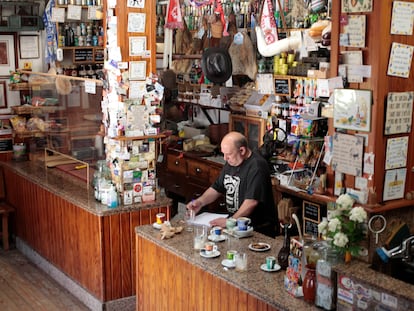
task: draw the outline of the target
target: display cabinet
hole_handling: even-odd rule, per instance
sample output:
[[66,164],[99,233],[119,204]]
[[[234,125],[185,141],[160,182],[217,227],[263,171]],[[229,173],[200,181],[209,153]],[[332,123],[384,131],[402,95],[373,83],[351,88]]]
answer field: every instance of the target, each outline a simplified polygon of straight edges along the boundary
[[40,15],[39,8],[39,2],[9,1],[2,1],[0,4],[0,32],[11,32],[28,31],[32,31],[43,30],[44,26]]
[[[20,93],[22,100],[21,105],[12,107],[14,115],[10,120],[13,128],[14,142],[26,144],[29,155],[34,156],[38,153],[43,154],[44,148],[50,148],[69,155],[81,160],[92,162],[103,157],[103,133],[101,133],[102,115],[100,104],[102,93],[101,81],[97,80],[79,78],[38,73],[24,72],[30,76],[28,82],[9,83],[9,89]],[[88,93],[85,88],[85,83],[89,83],[95,86],[95,94]]]
[[58,10],[64,10],[64,20],[57,23],[58,37],[58,47],[62,50],[63,56],[57,63],[57,69],[61,73],[67,75],[95,78],[98,76],[98,72],[103,69],[104,55],[104,35],[102,6],[94,5],[55,5]]
[[265,119],[248,116],[231,114],[229,118],[229,131],[236,131],[241,133],[247,137],[249,147],[252,149],[256,149],[263,144],[263,139],[266,129],[267,120]]

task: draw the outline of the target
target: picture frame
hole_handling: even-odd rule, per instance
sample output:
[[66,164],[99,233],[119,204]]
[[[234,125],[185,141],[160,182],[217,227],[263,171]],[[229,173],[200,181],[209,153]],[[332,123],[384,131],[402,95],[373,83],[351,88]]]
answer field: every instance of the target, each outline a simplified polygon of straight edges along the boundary
[[412,118],[414,99],[414,91],[408,91],[406,92],[392,92],[388,93],[386,104],[386,110],[384,131],[384,135],[389,135],[403,133],[410,133],[412,128]]
[[136,36],[134,37],[129,37],[129,56],[142,56],[144,55],[146,50],[147,50],[147,38],[144,36]]
[[371,90],[341,89],[334,89],[334,127],[337,128],[369,132],[371,125],[371,114],[372,94]]
[[147,62],[145,61],[130,61],[129,64],[129,79],[132,80],[145,80],[146,78],[146,68]]
[[384,189],[383,194],[383,201],[386,201],[404,198],[404,192],[407,172],[407,168],[400,168],[398,169],[389,170],[385,171]]
[[7,89],[6,81],[0,81],[0,109],[7,108]]
[[8,33],[0,35],[0,76],[10,76],[10,71],[15,71],[17,63],[16,46],[16,34],[6,34]]
[[144,8],[145,6],[145,0],[127,0],[127,7],[132,8]]
[[39,48],[39,36],[35,35],[20,35],[19,38],[19,46],[20,58],[23,59],[36,59],[40,57]]
[[130,32],[144,33],[145,32],[146,20],[146,14],[144,13],[128,13],[128,18],[127,31]]

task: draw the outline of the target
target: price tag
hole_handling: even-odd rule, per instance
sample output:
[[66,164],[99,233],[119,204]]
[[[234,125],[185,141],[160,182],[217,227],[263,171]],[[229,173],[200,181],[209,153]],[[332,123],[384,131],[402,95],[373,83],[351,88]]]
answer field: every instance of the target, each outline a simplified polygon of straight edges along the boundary
[[92,94],[96,94],[96,83],[94,81],[86,80],[85,83],[85,92],[88,93]]

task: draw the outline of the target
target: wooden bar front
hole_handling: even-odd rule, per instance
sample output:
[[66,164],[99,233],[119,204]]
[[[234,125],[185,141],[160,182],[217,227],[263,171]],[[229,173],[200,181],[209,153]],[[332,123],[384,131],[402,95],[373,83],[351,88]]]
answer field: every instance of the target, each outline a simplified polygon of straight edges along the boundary
[[[70,198],[70,185],[62,180],[52,181],[55,177],[46,172],[43,183],[34,181],[11,168],[6,166],[4,172],[7,183],[7,200],[15,209],[13,230],[17,238],[21,239],[38,253],[80,285],[99,300],[105,302],[135,295],[135,247],[134,228],[139,225],[155,222],[155,215],[159,212],[165,212],[169,216],[170,199],[166,198],[157,203],[150,204],[144,208],[140,209],[135,206],[123,210],[122,207],[105,212],[106,207],[94,201],[93,194],[88,194],[86,190],[73,194]],[[87,210],[84,205],[103,210],[101,215]],[[56,190],[49,188],[55,184]]]

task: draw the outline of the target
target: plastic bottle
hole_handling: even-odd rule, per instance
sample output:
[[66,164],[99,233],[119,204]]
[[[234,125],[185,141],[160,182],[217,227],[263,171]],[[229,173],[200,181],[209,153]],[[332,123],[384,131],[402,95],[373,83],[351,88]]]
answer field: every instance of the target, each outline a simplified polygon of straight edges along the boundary
[[111,185],[109,190],[107,203],[108,207],[113,208],[117,207],[118,205],[118,201],[117,192],[114,185]]

